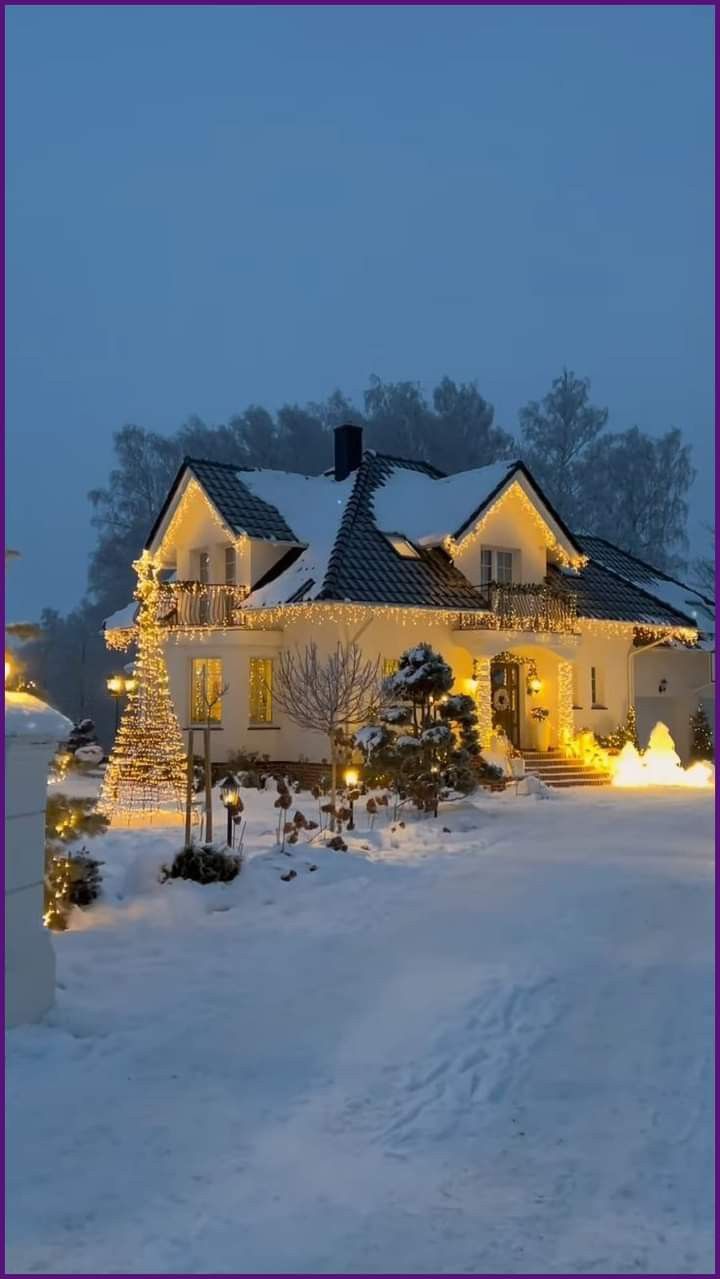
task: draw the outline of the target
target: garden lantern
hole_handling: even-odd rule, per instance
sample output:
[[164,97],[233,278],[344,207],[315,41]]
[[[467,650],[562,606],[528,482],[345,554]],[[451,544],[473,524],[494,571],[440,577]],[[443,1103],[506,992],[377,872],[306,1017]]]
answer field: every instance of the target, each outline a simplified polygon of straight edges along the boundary
[[359,775],[356,769],[349,768],[344,771],[344,780],[349,790],[349,798],[350,817],[347,826],[348,830],[354,830],[354,806],[353,789],[357,786],[359,779]]
[[221,801],[227,810],[227,843],[229,847],[233,847],[233,818],[237,814],[240,804],[240,790],[237,777],[232,774],[228,774],[221,784],[219,793]]

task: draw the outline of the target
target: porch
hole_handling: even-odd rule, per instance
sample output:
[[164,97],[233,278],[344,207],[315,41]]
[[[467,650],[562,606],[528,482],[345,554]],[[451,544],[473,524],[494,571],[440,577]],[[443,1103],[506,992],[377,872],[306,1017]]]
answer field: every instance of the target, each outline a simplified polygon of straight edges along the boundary
[[565,634],[509,631],[467,631],[463,632],[462,645],[472,657],[472,684],[477,704],[481,740],[486,747],[494,733],[501,729],[515,749],[526,755],[530,752],[546,753],[550,751],[562,752],[575,731],[573,705],[574,666],[580,637]]

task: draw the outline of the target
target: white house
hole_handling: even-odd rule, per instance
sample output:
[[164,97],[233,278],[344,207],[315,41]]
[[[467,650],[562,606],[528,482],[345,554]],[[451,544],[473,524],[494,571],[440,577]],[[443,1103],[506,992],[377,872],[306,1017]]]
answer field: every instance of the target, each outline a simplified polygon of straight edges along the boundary
[[[320,477],[253,469],[186,458],[148,537],[147,548],[165,572],[161,609],[171,687],[181,725],[204,721],[201,685],[230,687],[214,711],[213,751],[219,761],[238,749],[255,750],[277,761],[322,760],[327,742],[283,719],[272,700],[273,665],[284,646],[304,646],[312,637],[323,650],[353,638],[389,672],[407,646],[425,640],[441,651],[454,669],[458,689],[475,694],[484,738],[498,722],[521,751],[533,744],[531,709],[539,704],[549,710],[550,746],[556,750],[584,727],[605,735],[624,720],[629,706],[635,703],[642,737],[659,717],[669,724],[682,755],[688,754],[688,717],[701,699],[711,708],[711,657],[699,627],[712,603],[676,580],[601,539],[571,532],[555,511],[524,464],[504,462],[446,477],[427,464],[362,450],[362,428],[346,424],[335,431],[335,468]],[[133,641],[133,607],[106,621],[109,646],[126,649]]]

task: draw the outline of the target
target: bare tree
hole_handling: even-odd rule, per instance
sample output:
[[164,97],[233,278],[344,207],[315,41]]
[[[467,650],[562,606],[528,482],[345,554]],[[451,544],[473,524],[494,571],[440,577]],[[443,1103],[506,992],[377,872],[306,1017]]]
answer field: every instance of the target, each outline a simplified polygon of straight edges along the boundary
[[[229,689],[229,684],[208,688],[207,671],[202,670],[199,698],[205,708],[205,721],[203,727],[205,782],[205,828],[204,837],[207,844],[212,841],[213,834],[212,811],[212,783],[211,734],[214,708],[219,705]],[[186,846],[190,844],[193,770],[193,741],[194,731],[192,725],[189,730],[188,749],[188,765],[185,821],[186,839]]]
[[350,726],[365,722],[377,699],[379,688],[379,661],[364,660],[357,643],[341,644],[324,661],[319,657],[316,643],[312,642],[302,650],[284,650],[277,664],[272,693],[277,705],[290,719],[301,727],[322,732],[328,737],[330,746],[332,819],[330,827],[335,828],[334,814],[336,809],[338,746],[339,735]]

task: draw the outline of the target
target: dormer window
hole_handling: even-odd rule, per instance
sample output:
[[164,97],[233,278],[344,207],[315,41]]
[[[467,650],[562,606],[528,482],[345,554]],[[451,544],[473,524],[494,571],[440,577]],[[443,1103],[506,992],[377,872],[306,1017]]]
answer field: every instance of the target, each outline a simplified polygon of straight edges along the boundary
[[403,558],[414,559],[420,559],[419,553],[415,546],[406,538],[400,534],[392,533],[385,533],[386,538],[397,554]]
[[481,551],[480,572],[480,586],[486,586],[491,582],[502,584],[511,584],[513,580],[513,564],[514,554],[512,550],[506,550],[487,547],[483,547]]

